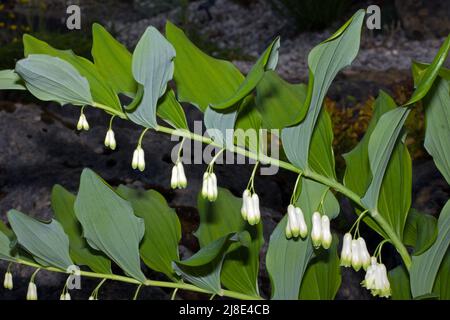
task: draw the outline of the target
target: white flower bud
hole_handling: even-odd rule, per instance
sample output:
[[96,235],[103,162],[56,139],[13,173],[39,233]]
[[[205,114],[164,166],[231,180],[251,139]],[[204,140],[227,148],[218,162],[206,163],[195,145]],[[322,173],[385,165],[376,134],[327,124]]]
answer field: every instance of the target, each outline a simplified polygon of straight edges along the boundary
[[82,120],[82,124],[83,130],[88,131],[89,129],[89,124],[84,114],[82,114],[83,119]]
[[176,165],[172,168],[171,183],[171,188],[173,189],[177,188],[179,180],[178,177],[178,170]]
[[60,300],[66,300],[65,295],[66,294],[62,293],[60,295]]
[[208,200],[211,202],[215,201],[217,198],[218,193],[217,186],[217,179],[215,174],[211,172],[208,178]]
[[361,257],[360,248],[359,242],[356,240],[352,240],[351,248],[352,250],[352,267],[353,267],[355,271],[359,271],[362,265]]
[[360,252],[360,256],[362,265],[365,271],[367,269],[371,263],[371,257],[367,249],[365,241],[362,237],[359,237],[357,240],[359,244]]
[[81,112],[79,119],[77,123],[77,130],[80,131],[83,129],[84,125],[85,115],[82,113]]
[[287,238],[289,239],[293,237],[298,237],[300,231],[298,225],[297,221],[297,217],[295,215],[295,210],[294,205],[290,204],[287,209],[288,220],[287,220],[286,224],[285,233]]
[[138,149],[135,149],[133,154],[132,163],[132,167],[133,169],[137,169],[138,165],[139,155]]
[[255,193],[253,193],[251,197],[251,200],[253,212],[252,218],[250,221],[250,216],[248,221],[250,225],[254,225],[259,223],[260,219],[260,216],[259,199],[258,195]]
[[243,191],[242,200],[241,214],[243,219],[246,220],[247,220],[248,214],[248,199],[249,199],[251,195],[249,190],[247,189]]
[[300,230],[300,235],[303,239],[304,238],[307,236],[308,230],[307,224],[306,224],[303,212],[299,207],[296,207],[295,210],[299,224]]
[[341,254],[341,266],[347,267],[351,267],[352,255],[351,245],[352,241],[352,236],[350,233],[346,233],[343,238],[343,242]]
[[177,168],[177,175],[178,179],[177,184],[178,188],[186,188],[187,186],[187,180],[182,162],[180,161],[179,161],[176,166]]
[[71,297],[69,292],[66,292],[65,296],[65,300],[71,300]]
[[203,176],[203,178],[202,189],[201,194],[204,199],[207,199],[208,197],[208,181],[209,173],[207,172],[205,172]]
[[30,282],[28,286],[27,294],[26,299],[29,300],[37,300],[37,290],[36,286],[34,282]]
[[112,129],[109,129],[106,134],[104,143],[106,147],[108,147],[113,150],[115,150],[116,146],[116,142],[114,133]]
[[4,287],[7,289],[12,290],[13,288],[13,278],[11,272],[7,271],[5,274],[4,283]]
[[256,215],[254,205],[254,203],[251,195],[249,195],[246,200],[247,202],[246,206],[247,208],[247,220],[250,225],[254,225],[256,220]]
[[88,300],[97,300],[92,296],[90,296]]
[[311,237],[313,246],[316,248],[320,247],[322,238],[322,226],[321,217],[320,213],[316,211],[316,212],[313,213],[312,218],[312,226]]
[[138,150],[138,162],[137,166],[138,168],[141,172],[145,170],[145,157],[144,150],[139,145]]
[[332,235],[330,229],[330,221],[328,216],[324,215],[321,218],[321,230],[322,232],[321,243],[324,249],[329,249],[331,245],[332,241]]

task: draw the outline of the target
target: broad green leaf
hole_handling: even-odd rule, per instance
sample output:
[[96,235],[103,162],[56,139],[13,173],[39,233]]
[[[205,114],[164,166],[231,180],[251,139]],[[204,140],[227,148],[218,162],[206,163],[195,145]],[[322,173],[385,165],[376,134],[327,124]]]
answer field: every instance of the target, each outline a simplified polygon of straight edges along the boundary
[[432,293],[433,285],[440,266],[445,254],[449,248],[450,240],[450,201],[447,201],[439,216],[438,223],[438,235],[435,242],[427,251],[420,255],[412,257],[412,263],[410,271],[411,289],[413,297],[417,297]]
[[104,27],[97,23],[94,23],[92,27],[93,44],[92,49],[92,56],[94,60],[94,63],[100,73],[114,91],[116,94],[123,93],[129,96],[133,96],[137,90],[137,84],[132,75],[132,56],[125,46],[118,42]]
[[63,105],[69,103],[76,105],[87,105],[93,103],[88,82],[84,77],[83,78],[73,66],[59,58],[40,54],[36,55],[29,55],[28,58],[18,61],[16,65],[16,72],[24,79],[27,89],[35,96],[39,99],[45,101],[55,101]]
[[145,234],[140,246],[140,255],[145,264],[154,270],[165,274],[173,280],[177,279],[174,271],[172,267],[172,261],[179,261],[178,244],[181,238],[181,226],[175,211],[169,207],[166,201],[162,195],[156,191],[152,190],[144,191],[135,190],[122,185],[117,188],[117,193],[125,199],[129,201],[133,207],[135,215],[143,219],[145,224]]
[[422,72],[418,76],[415,80],[416,88],[412,96],[405,105],[409,105],[414,103],[420,100],[425,97],[429,90],[430,90],[444,63],[447,58],[450,48],[450,34],[444,42],[430,65]]
[[263,133],[264,132],[260,131],[261,127],[261,123],[262,119],[260,114],[255,106],[255,100],[254,96],[250,95],[245,98],[242,103],[240,107],[235,125],[234,138],[234,143],[239,146],[244,147],[253,152],[257,153],[260,149],[260,144],[261,138],[264,139]]
[[408,272],[402,264],[393,269],[388,272],[388,276],[391,288],[391,292],[392,294],[391,299],[396,300],[411,300],[412,298],[410,288],[410,284]]
[[[309,235],[304,239],[299,238],[295,239],[287,239],[285,235],[285,231],[287,220],[286,214],[281,221],[277,225],[270,238],[266,259],[267,270],[270,277],[272,288],[272,299],[279,299],[294,300],[298,299],[299,292],[304,273],[312,257],[314,252]],[[321,200],[324,199],[321,211],[332,219],[338,215],[340,209],[339,204],[333,194],[329,191],[328,187],[311,180],[302,178],[302,187],[301,192],[296,204],[302,209],[309,231],[311,230],[311,220],[313,212],[319,209]]]
[[17,238],[18,243],[31,254],[41,264],[52,266],[65,270],[73,264],[69,254],[69,240],[62,227],[57,220],[52,220],[48,223],[41,222],[16,210],[10,210],[7,214],[9,222]]
[[332,146],[334,136],[333,134],[331,118],[326,110],[322,110],[320,114],[312,135],[311,144],[309,151],[309,165],[312,170],[318,173],[334,179],[336,178],[335,171],[335,163],[334,152]]
[[132,61],[132,71],[135,80],[144,87],[144,90],[141,102],[135,110],[127,110],[128,116],[132,121],[145,127],[156,128],[157,124],[156,116],[158,99],[166,92],[167,84],[172,78],[174,70],[174,60],[176,53],[174,47],[153,27],[148,27],[139,41],[134,51]]
[[104,253],[112,260],[128,275],[142,282],[145,282],[145,277],[140,268],[139,245],[144,235],[145,229],[144,221],[134,215],[132,207],[130,203],[122,198],[104,181],[90,169],[84,169],[81,176],[79,191],[75,202],[74,209],[77,218],[83,228],[83,235],[91,247]]
[[208,107],[204,114],[204,122],[207,129],[208,135],[217,143],[222,145],[223,147],[233,145],[234,129],[237,116],[237,110],[229,110],[225,111],[212,109],[213,108]]
[[414,247],[413,255],[419,255],[423,253],[435,242],[437,235],[437,220],[432,216],[428,214],[421,213],[414,209],[411,209],[408,215],[404,231],[403,240],[404,244]]
[[433,294],[439,297],[440,300],[450,300],[450,248],[449,248],[443,259],[440,267],[436,277],[433,289]]
[[300,300],[333,300],[341,284],[341,272],[340,263],[337,251],[338,247],[338,239],[334,234],[332,245],[329,249],[320,251],[311,261],[305,273],[301,286],[299,297]]
[[326,93],[332,81],[340,70],[351,64],[357,54],[359,48],[361,29],[365,14],[364,10],[359,10],[346,24],[331,37],[314,48],[309,54],[308,59],[308,63],[310,74],[308,89],[308,95],[305,104],[308,110],[306,116],[301,123],[293,127],[285,128],[282,132],[282,140],[285,152],[290,162],[296,166],[304,170],[309,168],[308,158],[310,147],[315,125],[319,117]]
[[96,103],[98,103],[97,107],[101,108],[111,113],[119,115],[123,114],[121,105],[119,100],[113,89],[109,85],[102,75],[98,71],[96,66],[90,61],[82,57],[76,55],[70,50],[59,50],[52,47],[46,43],[27,34],[23,35],[24,53],[25,57],[34,54],[44,54],[59,58],[71,64],[79,73],[83,77],[87,79],[92,97],[92,100]]
[[173,127],[179,129],[188,129],[186,117],[183,109],[179,102],[177,101],[173,90],[169,90],[159,101],[157,108],[157,115]]
[[278,52],[280,45],[280,40],[278,36],[270,45],[261,56],[249,72],[244,80],[234,93],[225,100],[218,103],[210,104],[211,107],[218,110],[222,110],[230,108],[240,102],[254,90],[263,77],[266,71],[274,70],[277,64],[278,60]]
[[432,156],[436,166],[445,178],[448,184],[450,184],[450,99],[450,87],[449,82],[441,78],[436,81],[436,82],[433,88],[428,94],[424,101],[426,117],[426,128],[424,145],[429,154]]
[[204,112],[209,104],[215,104],[229,98],[239,88],[240,84],[244,81],[244,77],[238,69],[230,62],[213,58],[204,53],[191,42],[181,30],[171,23],[167,21],[166,28],[166,36],[169,41],[175,48],[177,55],[175,62],[174,78],[177,88],[177,96],[179,101],[191,103]]
[[12,240],[13,236],[14,236],[11,230],[0,220],[0,259],[10,261],[14,261],[13,253],[11,252]]
[[372,180],[363,198],[361,199],[364,205],[369,209],[374,211],[378,211],[378,201],[380,194],[381,185],[390,160],[391,156],[396,144],[399,143],[399,136],[402,130],[405,121],[411,109],[404,107],[398,107],[382,115],[370,137],[368,147],[369,162],[372,175]]
[[269,129],[281,129],[296,124],[297,119],[303,120],[306,115],[307,109],[304,105],[307,93],[307,86],[303,84],[291,84],[285,81],[273,71],[270,70],[265,72],[263,77],[256,87],[256,107],[261,115],[263,127]]
[[13,71],[15,70],[1,70],[0,73],[0,90],[25,90],[25,88],[20,82],[20,77]]
[[89,247],[85,239],[83,238],[81,226],[75,216],[74,209],[75,196],[61,186],[59,185],[55,185],[52,190],[51,201],[52,208],[57,221],[60,223],[69,239],[69,246],[70,256],[77,265],[86,265],[93,271],[98,273],[107,274],[112,273],[110,260],[104,256],[101,252],[95,251]]
[[241,233],[232,233],[225,236],[214,241],[202,248],[195,254],[191,257],[182,261],[174,261],[173,265],[176,272],[186,280],[199,287],[219,295],[221,290],[220,281],[220,276],[223,262],[225,255],[232,244],[238,241],[241,245],[248,246],[250,242],[250,235],[245,231]]
[[247,222],[243,220],[240,211],[242,203],[242,199],[235,197],[227,189],[219,188],[218,199],[214,202],[210,202],[202,198],[199,193],[198,202],[198,207],[200,218],[200,226],[195,234],[202,248],[208,245],[214,241],[231,233],[246,231],[250,234],[251,240],[250,244],[246,247],[235,244],[231,245],[226,256],[222,270],[221,276],[222,284],[228,289],[254,296],[259,296],[258,286],[259,256],[261,247],[263,243],[263,232],[261,223],[251,227]]

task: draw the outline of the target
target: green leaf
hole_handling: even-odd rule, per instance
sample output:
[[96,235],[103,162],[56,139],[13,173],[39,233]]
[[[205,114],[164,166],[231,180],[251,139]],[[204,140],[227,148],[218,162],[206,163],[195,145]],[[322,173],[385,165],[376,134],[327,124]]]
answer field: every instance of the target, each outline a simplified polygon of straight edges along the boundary
[[92,62],[82,57],[76,55],[70,50],[59,50],[52,47],[46,43],[27,34],[23,35],[24,53],[25,57],[34,54],[44,54],[59,58],[71,64],[79,73],[83,77],[87,79],[92,97],[93,101],[104,106],[96,105],[100,108],[107,107],[106,111],[119,115],[122,114],[122,108],[119,100],[113,89],[109,85]]
[[[245,98],[242,103],[240,107],[235,125],[234,138],[234,143],[239,146],[246,148],[253,152],[258,153],[260,149],[260,138],[261,120],[262,122],[261,116],[257,109],[255,105],[255,100],[254,96],[250,95]],[[254,138],[249,138],[251,134]]]
[[436,277],[433,289],[433,294],[439,297],[440,300],[450,300],[450,248],[449,248],[443,259]]
[[308,108],[306,116],[302,122],[293,127],[285,128],[282,132],[282,140],[285,152],[290,162],[301,169],[309,169],[308,159],[310,147],[315,125],[320,114],[325,95],[333,80],[339,71],[350,64],[356,56],[359,48],[361,29],[365,14],[364,10],[359,10],[346,24],[331,37],[317,46],[309,53],[308,60],[308,64],[310,72],[310,76],[308,88],[308,95],[305,104]]
[[107,274],[112,273],[111,268],[111,262],[101,253],[90,248],[85,240],[82,236],[82,231],[81,226],[76,218],[73,207],[74,208],[75,196],[61,186],[59,185],[55,185],[52,190],[51,201],[52,208],[55,215],[56,219],[62,226],[69,239],[69,245],[70,255],[74,262],[79,265],[86,265],[93,271],[98,273]]
[[181,105],[176,99],[175,94],[172,89],[168,91],[160,100],[157,107],[157,115],[165,121],[170,125],[175,128],[182,129],[188,129],[188,126],[184,111]]
[[30,253],[31,253],[38,263],[55,267],[65,270],[73,264],[69,254],[69,240],[62,227],[57,220],[52,220],[48,223],[41,222],[16,210],[10,210],[7,214],[9,222],[16,236],[19,244]]
[[83,235],[91,247],[104,253],[112,260],[128,275],[142,282],[145,282],[145,277],[140,268],[139,245],[144,235],[145,229],[144,221],[134,215],[132,207],[130,203],[122,198],[114,192],[109,185],[90,169],[84,169],[81,176],[79,191],[75,202],[74,209],[76,216],[83,228]]
[[172,280],[177,280],[172,265],[172,261],[179,261],[178,244],[181,238],[181,226],[175,211],[169,207],[166,201],[162,195],[156,191],[152,190],[144,191],[136,190],[120,185],[116,191],[119,195],[130,202],[134,210],[135,215],[143,219],[145,224],[145,234],[140,247],[140,253],[141,257],[147,266],[156,271],[164,273]]
[[97,23],[94,23],[92,27],[93,44],[92,49],[92,56],[94,60],[94,63],[100,73],[114,91],[116,94],[123,93],[129,96],[133,96],[137,90],[137,84],[132,75],[132,56],[125,46],[118,42],[104,27]]
[[261,56],[252,68],[247,75],[245,79],[240,85],[234,93],[225,100],[218,103],[210,104],[211,107],[215,109],[222,110],[230,108],[240,102],[254,90],[263,77],[266,71],[274,70],[277,64],[278,60],[278,52],[280,45],[280,40],[278,36],[270,45]]
[[127,110],[129,118],[134,122],[145,127],[156,128],[157,124],[156,116],[158,99],[165,93],[168,81],[172,79],[174,68],[173,60],[176,54],[174,47],[153,27],[148,27],[139,41],[134,51],[132,61],[132,70],[135,80],[144,87],[143,97],[140,103],[135,110]]
[[[287,220],[286,214],[276,227],[270,238],[266,259],[267,270],[269,274],[272,286],[272,299],[284,300],[294,300],[298,299],[299,292],[304,273],[314,252],[309,234],[305,239],[298,238],[296,239],[287,239],[285,235],[285,231]],[[339,204],[333,194],[329,191],[328,187],[311,180],[302,178],[302,187],[300,195],[296,203],[302,210],[309,230],[311,230],[311,220],[313,212],[319,208],[322,198],[324,198],[322,214],[325,214],[332,219],[338,215],[340,209]]]
[[407,271],[403,265],[400,265],[395,268],[389,271],[388,276],[391,287],[392,296],[390,297],[394,300],[411,300],[412,298],[410,289],[410,285],[409,276]]
[[399,142],[398,138],[403,127],[403,125],[411,109],[404,107],[398,107],[382,115],[370,137],[368,147],[368,152],[369,160],[372,176],[372,180],[363,198],[361,199],[363,204],[369,209],[374,211],[378,211],[378,201],[380,194],[381,185],[390,160],[391,156],[396,144]]
[[233,145],[234,129],[235,125],[237,116],[237,109],[230,111],[228,110],[225,112],[221,110],[216,110],[208,107],[204,114],[204,122],[207,129],[208,135],[217,143],[222,145],[223,147]]
[[327,250],[320,251],[317,256],[312,259],[305,273],[301,286],[299,297],[300,300],[333,300],[341,284],[341,280],[340,263],[337,251],[338,238],[333,234],[333,239],[332,246]]
[[0,259],[10,261],[15,261],[15,259],[11,251],[12,243],[12,239],[14,235],[10,229],[0,220]]
[[38,54],[40,55],[30,55],[28,58],[18,61],[16,65],[16,72],[24,79],[27,89],[35,96],[39,99],[45,101],[55,101],[63,105],[69,103],[76,105],[84,105],[93,104],[88,81],[78,73],[79,72],[68,63],[61,59],[54,57]]
[[447,201],[439,216],[438,223],[438,235],[435,242],[427,251],[420,255],[412,257],[412,263],[410,271],[411,291],[414,298],[431,293],[435,279],[444,256],[448,249],[450,242],[450,201]]
[[426,116],[426,128],[424,145],[429,154],[432,156],[436,166],[445,178],[448,184],[450,184],[450,139],[447,138],[450,136],[450,88],[449,82],[441,78],[437,80],[433,88],[429,93],[424,101]]
[[186,280],[199,287],[219,295],[221,290],[220,281],[220,275],[224,258],[227,251],[232,243],[238,242],[245,246],[248,246],[250,241],[250,235],[246,232],[240,233],[231,233],[212,242],[204,247],[191,257],[182,261],[174,261],[173,265],[176,272]]
[[404,244],[414,247],[413,255],[419,255],[423,253],[435,242],[437,235],[437,220],[432,216],[428,214],[421,213],[414,209],[411,209],[406,222],[403,239]]
[[242,203],[242,199],[235,197],[227,189],[219,188],[218,199],[214,202],[210,202],[202,198],[200,193],[198,197],[198,209],[200,217],[200,226],[195,234],[199,241],[201,248],[205,247],[214,241],[225,236],[230,233],[246,231],[250,234],[251,240],[250,244],[246,247],[235,244],[231,245],[226,255],[221,276],[222,283],[227,289],[255,296],[259,296],[258,286],[259,256],[261,247],[264,241],[263,236],[262,223],[252,227],[242,219],[240,212]]
[[15,70],[1,70],[0,73],[0,90],[25,90],[26,88],[20,83],[19,83],[21,79],[20,78],[14,71]]
[[428,92],[431,88],[443,65],[448,55],[450,48],[450,34],[446,39],[433,60],[429,67],[428,67],[415,78],[416,89],[411,97],[405,105],[409,105],[414,103],[420,100],[425,97]]
[[307,109],[304,105],[307,93],[307,86],[303,84],[291,84],[285,81],[273,71],[270,70],[265,72],[263,77],[256,87],[256,107],[261,115],[263,127],[269,129],[281,129],[296,124],[297,119],[303,120],[306,115]]
[[245,78],[238,69],[230,62],[213,58],[204,53],[193,44],[186,36],[183,31],[168,21],[166,27],[166,36],[170,43],[175,47],[176,53],[174,78],[177,88],[178,101],[191,103],[204,112],[209,104],[214,104],[223,101],[231,96],[238,88]]

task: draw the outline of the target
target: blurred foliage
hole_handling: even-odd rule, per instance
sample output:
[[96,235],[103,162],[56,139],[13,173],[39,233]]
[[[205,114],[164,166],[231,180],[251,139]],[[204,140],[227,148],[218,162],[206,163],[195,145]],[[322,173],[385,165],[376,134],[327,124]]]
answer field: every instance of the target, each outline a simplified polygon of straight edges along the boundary
[[291,17],[301,31],[324,29],[336,20],[343,17],[351,4],[351,0],[266,0],[279,12],[287,17]]
[[[369,97],[367,100],[350,106],[340,105],[329,98],[325,98],[325,107],[332,119],[334,136],[333,146],[337,161],[336,165],[338,173],[342,173],[345,166],[345,162],[342,155],[353,149],[362,138],[372,117],[375,99],[375,97]],[[410,153],[413,160],[428,156],[423,146],[425,125],[424,112],[422,104],[418,103],[412,110],[405,125],[408,134],[406,142]],[[398,85],[393,90],[393,97],[398,104],[405,103],[411,94],[411,89],[405,86]],[[347,100],[354,100],[349,96]]]

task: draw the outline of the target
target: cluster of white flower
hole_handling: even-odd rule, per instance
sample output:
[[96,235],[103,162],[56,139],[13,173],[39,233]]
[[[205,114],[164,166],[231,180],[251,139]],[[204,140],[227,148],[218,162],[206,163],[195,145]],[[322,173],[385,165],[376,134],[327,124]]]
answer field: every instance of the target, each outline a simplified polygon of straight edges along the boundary
[[32,281],[30,281],[28,287],[26,299],[29,300],[37,300],[38,298],[37,292],[37,288],[34,282]]
[[7,271],[5,274],[4,281],[4,288],[11,290],[13,289],[13,278],[11,272]]
[[259,197],[254,191],[253,195],[250,190],[246,189],[243,193],[243,203],[241,209],[241,214],[244,220],[249,221],[247,222],[251,225],[255,225],[259,223],[261,218],[261,216],[259,204]]
[[187,186],[187,180],[182,162],[178,160],[172,169],[171,184],[172,189],[179,188],[179,189],[188,187]]
[[145,158],[144,151],[140,145],[138,145],[133,154],[132,163],[132,168],[135,169],[139,169],[140,171],[144,171],[145,169]]
[[201,194],[204,199],[208,199],[211,203],[217,199],[218,194],[217,179],[215,173],[213,172],[206,171],[203,176],[203,180]]
[[108,130],[105,137],[104,144],[105,146],[110,148],[111,150],[115,150],[116,148],[116,143],[114,131],[112,129],[108,129]]
[[71,297],[69,292],[68,291],[65,293],[63,292],[60,296],[60,300],[71,300]]
[[353,239],[351,233],[346,233],[344,236],[342,249],[341,256],[341,265],[347,267],[352,266],[355,271],[359,271],[362,266],[366,271],[370,264],[371,258],[366,246],[365,240],[361,236],[357,239]]
[[331,245],[332,241],[332,237],[330,229],[330,222],[329,217],[325,215],[320,216],[322,215],[317,211],[312,214],[312,224],[311,237],[314,248],[319,248],[321,245],[325,249],[329,249]]
[[362,286],[370,290],[372,295],[375,296],[385,297],[388,298],[391,294],[391,290],[386,268],[384,264],[378,263],[376,258],[372,256],[371,261],[366,273],[365,278],[362,282]]
[[85,130],[85,131],[89,130],[89,125],[87,121],[86,117],[83,112],[80,115],[77,125],[77,130],[82,131],[80,130]]
[[304,239],[307,235],[308,230],[302,210],[298,207],[294,207],[294,205],[290,204],[287,209],[288,219],[285,230],[286,236],[289,239],[293,237],[296,238],[300,236]]

